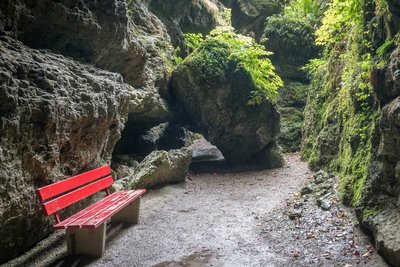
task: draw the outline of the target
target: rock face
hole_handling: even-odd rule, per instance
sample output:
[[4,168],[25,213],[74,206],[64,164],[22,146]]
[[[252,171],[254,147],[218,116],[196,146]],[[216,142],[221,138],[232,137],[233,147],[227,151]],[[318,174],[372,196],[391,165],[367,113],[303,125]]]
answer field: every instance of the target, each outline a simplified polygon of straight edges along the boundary
[[368,218],[363,218],[363,225],[370,229],[374,235],[375,241],[375,245],[380,254],[393,266],[400,266],[400,235],[398,230],[400,226],[400,213],[398,210],[398,206],[391,204],[386,204],[386,207],[378,213]]
[[[400,213],[398,208],[400,199],[400,95],[400,84],[398,76],[395,73],[398,68],[400,60],[400,47],[391,55],[391,61],[386,71],[386,86],[379,89],[383,92],[381,100],[388,103],[383,107],[379,120],[379,125],[377,133],[378,139],[375,149],[375,156],[373,159],[370,170],[371,181],[370,182],[370,189],[366,197],[363,215],[363,223],[374,233],[377,250],[394,266],[400,266],[400,232],[395,229],[400,229]],[[368,210],[372,211],[369,215]]]
[[4,33],[20,40],[29,47],[50,49],[59,53],[81,59],[108,70],[122,74],[126,82],[136,87],[151,89],[165,85],[167,76],[166,67],[167,59],[171,57],[172,49],[169,44],[169,37],[164,26],[158,18],[148,11],[142,1],[129,1],[129,5],[123,0],[88,1],[68,0],[55,1],[47,0],[40,1],[20,0],[9,0],[0,2],[0,32]]
[[139,170],[132,175],[119,180],[115,183],[114,188],[117,190],[121,189],[144,188],[153,188],[168,184],[183,182],[187,176],[190,163],[192,158],[192,154],[191,150],[187,148],[182,149],[166,151],[161,150],[154,151],[143,160],[137,168]]
[[240,32],[246,35],[248,34],[255,38],[259,39],[263,33],[265,24],[266,18],[274,14],[280,13],[282,9],[282,5],[281,1],[273,0],[234,0],[232,1],[225,1],[227,5],[231,7],[232,11],[232,15],[231,19],[232,23],[232,26]]
[[171,63],[173,51],[166,29],[162,22],[148,10],[145,4],[141,1],[109,0],[98,2],[89,2],[64,0],[55,2],[50,0],[38,1],[33,2],[28,0],[15,0],[0,2],[0,33],[8,35],[18,39],[30,47],[48,49],[61,54],[71,56],[78,60],[90,63],[104,69],[122,74],[124,81],[136,88],[143,89],[134,93],[131,100],[129,118],[121,140],[118,144],[116,152],[120,151],[119,147],[133,147],[130,143],[150,128],[168,120],[170,114],[167,103],[161,98],[159,92],[165,91],[169,73],[172,67]]
[[[228,162],[233,164],[249,162],[258,159],[262,165],[270,167],[280,166],[282,162],[275,148],[275,140],[279,130],[279,114],[272,103],[266,102],[259,105],[248,105],[247,102],[251,91],[256,90],[247,72],[232,65],[225,70],[220,80],[207,84],[200,74],[201,70],[197,69],[195,63],[189,59],[178,67],[174,72],[172,78],[172,95],[182,109],[181,117],[187,120],[212,143],[216,145]],[[278,156],[270,158],[273,153]],[[189,57],[197,57],[195,53]]]
[[[320,67],[315,73],[308,99],[305,115],[304,136],[302,149],[303,154],[314,167],[325,167],[340,173],[342,186],[342,194],[344,201],[357,207],[358,217],[362,225],[370,229],[375,239],[376,246],[381,255],[393,266],[400,266],[400,236],[399,232],[400,222],[399,206],[400,202],[400,89],[399,71],[400,67],[400,47],[395,48],[391,54],[389,49],[387,63],[382,66],[375,65],[371,72],[366,72],[366,76],[371,78],[367,83],[371,82],[371,89],[364,99],[360,100],[352,95],[344,96],[342,84],[345,79],[340,70],[352,67],[350,62],[344,63],[335,59]],[[394,25],[385,25],[385,30],[392,31],[396,30],[400,25],[396,17],[390,20],[386,18],[381,21],[390,21]],[[370,37],[375,44],[382,45],[382,36],[372,33]],[[347,92],[356,90],[362,79],[352,81],[350,88],[346,88]],[[392,1],[387,1],[391,10],[400,7]],[[346,116],[337,115],[344,111]],[[379,26],[375,31],[382,31]],[[385,41],[388,36],[383,36]],[[342,51],[344,56],[347,51]],[[377,19],[366,17],[365,19]]]
[[281,130],[278,142],[282,148],[284,152],[292,152],[299,151],[302,138],[302,130],[304,117],[303,115],[304,109],[306,102],[306,94],[308,86],[309,85],[297,82],[284,81],[284,87],[279,91],[278,96],[277,107],[279,112],[281,116]]
[[169,34],[175,47],[179,47],[185,52],[187,48],[184,43],[183,33],[197,33],[208,34],[213,29],[218,26],[224,25],[227,23],[224,17],[225,9],[218,1],[198,0],[175,0],[173,5],[169,2],[161,0],[151,0],[149,4],[149,9],[165,23]]
[[119,138],[128,114],[132,87],[124,83],[121,75],[105,71],[83,64],[53,53],[31,49],[8,37],[0,37],[0,200],[0,263],[22,252],[39,240],[50,230],[49,220],[45,219],[40,210],[37,198],[34,192],[35,188],[96,167],[109,161],[115,144]]

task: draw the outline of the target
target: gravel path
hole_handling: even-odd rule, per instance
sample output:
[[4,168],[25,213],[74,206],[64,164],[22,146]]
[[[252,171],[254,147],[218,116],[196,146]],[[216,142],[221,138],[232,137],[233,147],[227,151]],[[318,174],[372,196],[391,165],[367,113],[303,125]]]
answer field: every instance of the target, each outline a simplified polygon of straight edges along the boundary
[[[301,162],[297,154],[285,156],[286,166],[280,169],[263,171],[224,171],[208,174],[193,174],[189,176],[186,183],[169,186],[147,193],[143,198],[139,225],[134,226],[118,225],[108,225],[105,255],[100,259],[93,259],[86,257],[65,257],[66,251],[61,232],[54,234],[25,255],[7,264],[7,266],[80,266],[84,265],[95,266],[178,266],[305,266],[322,266],[342,266],[346,263],[350,266],[387,266],[371,248],[368,240],[356,231],[350,233],[361,251],[368,250],[368,257],[361,255],[337,253],[339,258],[328,259],[326,255],[320,255],[321,260],[311,252],[319,253],[324,245],[332,252],[336,247],[313,238],[315,243],[307,241],[307,257],[303,257],[302,244],[297,242],[295,237],[299,227],[309,227],[308,224],[296,224],[285,215],[288,205],[298,197],[297,192],[309,181],[312,176],[305,163]],[[309,205],[310,212],[308,216],[319,216],[324,212]],[[350,220],[346,220],[350,227],[356,228]],[[336,249],[343,251],[343,244]]]

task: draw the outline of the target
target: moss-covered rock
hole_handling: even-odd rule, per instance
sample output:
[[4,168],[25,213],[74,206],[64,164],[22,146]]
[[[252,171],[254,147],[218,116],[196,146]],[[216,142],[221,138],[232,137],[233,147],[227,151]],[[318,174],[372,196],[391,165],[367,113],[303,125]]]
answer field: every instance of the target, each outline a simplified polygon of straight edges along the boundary
[[[257,92],[257,85],[250,72],[240,65],[241,61],[231,56],[233,50],[227,43],[216,38],[211,38],[202,43],[201,47],[196,50],[180,64],[174,72],[172,78],[172,97],[178,104],[178,108],[182,109],[181,117],[203,134],[207,139],[218,147],[228,162],[233,163],[242,163],[253,160],[257,153],[263,151],[267,154],[272,151],[279,129],[279,115],[271,101],[265,99],[261,104],[248,105],[252,92]],[[275,164],[265,161],[261,164],[265,166],[272,165],[276,166],[281,165],[281,160]],[[278,157],[267,157],[263,159],[274,160]],[[234,43],[239,42],[235,38]]]
[[[340,177],[340,188],[343,201],[347,204],[356,206],[361,223],[372,231],[376,239],[376,248],[393,266],[398,266],[400,257],[400,236],[397,231],[399,214],[398,209],[400,194],[399,156],[400,124],[399,120],[400,106],[398,72],[399,53],[397,49],[385,60],[381,49],[392,42],[381,37],[390,38],[393,29],[398,28],[400,24],[390,26],[394,21],[389,14],[383,11],[394,7],[392,1],[379,1],[363,6],[359,13],[362,17],[350,16],[351,12],[341,1],[334,1],[325,14],[328,18],[323,21],[323,27],[319,31],[319,41],[325,45],[325,58],[313,61],[311,90],[310,90],[306,108],[302,147],[302,155],[315,167],[324,167],[337,173]],[[381,36],[375,32],[384,30],[376,28],[365,35],[365,27],[377,27],[377,20],[385,23],[385,32]],[[337,32],[325,31],[340,25],[352,25]],[[382,61],[376,65],[371,56],[378,58]],[[371,40],[372,45],[365,46],[365,39]],[[335,12],[341,13],[345,17],[339,17]]]
[[264,32],[266,37],[268,38],[267,44],[269,49],[274,52],[274,56],[277,60],[285,62],[289,64],[300,66],[305,64],[310,59],[317,55],[318,50],[315,44],[315,37],[313,28],[310,22],[303,18],[281,15],[273,15],[266,20]]
[[182,149],[166,151],[159,150],[154,151],[150,154],[137,166],[134,174],[118,180],[113,186],[115,190],[127,189],[144,188],[148,189],[158,187],[163,185],[177,183],[185,181],[186,176],[187,176],[192,157],[192,151],[186,147]]
[[286,81],[283,88],[278,92],[277,104],[278,110],[281,116],[281,128],[280,135],[278,141],[284,152],[294,152],[300,150],[300,145],[302,138],[303,119],[304,119],[303,113],[306,102],[307,92],[309,85],[300,83]]
[[295,80],[306,81],[305,72],[300,68],[304,65],[312,58],[316,57],[319,49],[315,44],[315,39],[314,30],[311,22],[304,18],[296,17],[281,14],[268,17],[265,24],[264,33],[265,37],[267,38],[266,45],[273,53],[272,60],[277,67],[277,71],[282,78]]

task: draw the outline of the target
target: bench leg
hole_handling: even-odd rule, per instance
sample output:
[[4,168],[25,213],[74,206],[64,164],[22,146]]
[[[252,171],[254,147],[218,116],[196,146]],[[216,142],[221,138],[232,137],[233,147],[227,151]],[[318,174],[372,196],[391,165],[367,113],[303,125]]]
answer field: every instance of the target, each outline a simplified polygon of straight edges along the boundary
[[139,220],[140,200],[141,196],[127,206],[112,217],[111,220],[113,222],[124,222],[128,223],[137,224]]
[[66,231],[67,244],[67,248],[68,254],[84,254],[89,255],[95,257],[102,257],[105,247],[106,223],[104,223],[96,228],[68,228]]

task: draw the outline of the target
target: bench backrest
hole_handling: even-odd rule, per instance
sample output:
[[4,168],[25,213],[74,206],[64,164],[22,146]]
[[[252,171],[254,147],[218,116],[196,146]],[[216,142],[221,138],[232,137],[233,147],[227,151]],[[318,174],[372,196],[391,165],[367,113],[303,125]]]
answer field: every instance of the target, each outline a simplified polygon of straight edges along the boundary
[[[46,216],[53,214],[85,198],[92,195],[101,190],[105,190],[114,183],[111,173],[111,170],[109,166],[105,166],[89,171],[67,179],[45,186],[36,190],[37,195],[42,203],[43,211]],[[56,218],[58,220],[57,215]]]

